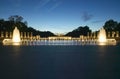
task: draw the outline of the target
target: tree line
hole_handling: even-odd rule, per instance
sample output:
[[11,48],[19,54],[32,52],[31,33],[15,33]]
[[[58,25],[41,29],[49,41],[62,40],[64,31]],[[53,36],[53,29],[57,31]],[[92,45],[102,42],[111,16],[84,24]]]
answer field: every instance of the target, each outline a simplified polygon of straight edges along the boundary
[[[104,28],[106,30],[106,34],[108,34],[108,32],[110,32],[112,36],[112,32],[114,32],[118,31],[120,34],[120,22],[114,21],[113,19],[109,19],[111,20],[106,21],[104,25],[102,25],[104,26],[100,28]],[[81,35],[87,36],[87,33],[90,33],[88,34],[92,33],[92,30],[87,26],[81,26],[76,29],[72,31],[67,33],[66,36],[79,37]],[[99,31],[95,31],[95,32],[97,35]]]
[[56,36],[54,35],[55,34],[49,31],[41,31],[37,30],[32,27],[28,27],[27,22],[28,21],[23,21],[23,17],[18,15],[14,15],[12,16],[11,16],[7,19],[9,20],[0,19],[0,31],[7,32],[12,32],[15,27],[17,27],[20,31],[21,32],[32,32],[33,34],[33,36],[40,35],[42,37]]
[[[11,16],[7,19],[9,20],[0,19],[0,31],[2,31],[7,32],[5,31],[10,32],[12,32],[16,25],[20,31],[21,32],[32,32],[34,37],[36,35],[41,35],[39,36],[44,37],[55,36],[55,34],[49,31],[41,31],[37,30],[32,27],[28,27],[27,21],[23,21],[24,18],[22,16],[16,15],[12,15],[14,16]],[[66,35],[65,33],[65,36],[78,37],[81,35],[87,36],[88,32],[91,33],[92,33],[92,30],[88,27],[90,26],[79,26],[79,27],[70,32],[69,31]],[[115,21],[111,19],[107,21],[106,21],[103,27],[107,32],[118,31],[120,34],[120,22]],[[96,32],[98,32],[97,30]]]

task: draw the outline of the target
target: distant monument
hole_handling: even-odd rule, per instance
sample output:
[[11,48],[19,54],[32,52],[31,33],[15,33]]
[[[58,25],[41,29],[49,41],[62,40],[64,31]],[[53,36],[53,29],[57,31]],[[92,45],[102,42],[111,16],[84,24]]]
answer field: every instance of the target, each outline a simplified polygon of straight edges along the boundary
[[[106,35],[106,32],[104,28],[101,28],[98,34],[98,38],[95,38],[95,37],[96,36],[94,32],[94,37],[93,36],[91,40],[91,38],[85,39],[87,38],[82,35],[81,34],[80,38],[74,38],[67,36],[60,35],[56,36],[53,36],[43,39],[44,38],[40,38],[40,36],[39,35],[35,37],[35,40],[30,41],[32,40],[26,40],[26,38],[30,38],[26,36],[26,34],[29,35],[29,33],[24,32],[24,35],[23,34],[22,32],[20,36],[20,33],[17,27],[15,27],[15,29],[13,31],[13,36],[11,32],[11,34],[12,38],[8,39],[4,39],[3,42],[4,45],[22,45],[23,43],[27,43],[28,45],[28,43],[32,44],[36,43],[36,44],[40,43],[40,40],[42,40],[40,39],[45,40],[46,43],[46,39],[50,40],[48,42],[50,41],[51,44],[51,40],[55,40],[54,42],[52,41],[53,45],[55,41],[58,43],[58,41],[60,45],[64,43],[67,42],[68,43],[69,42],[71,44],[70,42],[75,43],[77,39],[78,44],[82,43],[85,44],[85,43],[88,44],[89,42],[89,44],[104,45],[116,45],[116,40],[114,38],[110,38],[108,39]],[[23,37],[24,36],[24,39],[21,40],[20,37]],[[61,42],[62,40],[63,42],[63,43]],[[82,42],[81,40],[82,38]]]

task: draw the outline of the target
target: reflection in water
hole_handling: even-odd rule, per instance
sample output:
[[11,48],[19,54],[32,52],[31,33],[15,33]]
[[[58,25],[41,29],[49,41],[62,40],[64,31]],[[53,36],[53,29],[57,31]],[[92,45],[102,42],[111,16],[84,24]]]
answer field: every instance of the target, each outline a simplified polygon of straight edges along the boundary
[[22,45],[22,44],[18,42],[15,42],[11,43],[3,43],[3,45],[11,45],[18,46]]
[[109,43],[105,42],[89,41],[85,41],[73,40],[41,40],[37,41],[25,41],[17,43],[5,43],[2,45],[13,45],[17,46],[22,45],[116,45],[116,43],[114,42]]
[[[105,45],[111,45],[106,43],[106,42],[100,42],[97,44],[102,46]],[[113,45],[115,44],[110,44]]]
[[19,46],[21,44],[16,42],[14,43],[12,43],[12,45]]
[[[83,76],[83,79],[97,79],[101,78],[110,79],[119,79],[120,67],[119,60],[120,62],[120,46],[1,46],[0,55],[0,61],[1,63],[0,68],[1,74],[0,79],[36,79],[34,78],[41,79],[60,79],[58,78],[65,79],[82,79],[81,76]],[[40,41],[36,42],[28,42],[25,44],[37,45],[44,44],[48,44],[59,43],[59,41]],[[82,42],[78,41],[64,41],[65,44],[66,43],[70,43],[79,44]],[[60,41],[61,44],[63,41]],[[95,43],[92,44],[95,45]],[[118,78],[116,77],[117,75],[118,77]],[[88,43],[91,44],[93,43]],[[7,75],[9,76],[4,76]]]

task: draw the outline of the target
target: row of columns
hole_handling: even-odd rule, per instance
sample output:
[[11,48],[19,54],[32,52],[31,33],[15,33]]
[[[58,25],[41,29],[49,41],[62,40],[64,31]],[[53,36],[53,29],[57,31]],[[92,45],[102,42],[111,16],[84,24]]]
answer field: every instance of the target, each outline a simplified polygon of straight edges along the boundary
[[[110,32],[106,32],[108,33],[106,34],[108,38],[116,38],[120,37],[120,35],[119,31],[114,32],[114,31]],[[95,33],[89,33],[88,31],[87,38],[98,38],[99,33],[98,33],[93,32]]]
[[[29,38],[27,39],[31,38],[36,39],[40,39],[40,36],[39,35],[35,36],[34,37],[32,32],[20,32],[20,37],[21,39],[25,39]],[[12,38],[13,33],[11,32],[5,32],[1,31],[0,34],[0,38]],[[115,31],[111,32],[108,32],[107,35],[108,38],[113,38],[120,37],[119,31],[113,32]],[[88,38],[92,39],[90,38],[94,39],[98,38],[98,34],[96,33],[89,33],[89,31],[86,38],[90,39]],[[85,36],[80,36],[80,38],[83,38]]]
[[0,37],[3,38],[12,38],[12,32],[0,32]]
[[33,37],[33,33],[31,32],[20,32],[20,37],[23,38],[29,38]]
[[[20,36],[21,40],[23,38],[29,38],[33,37],[33,33],[31,32],[20,32]],[[12,38],[13,33],[11,32],[0,32],[0,38]]]
[[119,37],[119,31],[114,32],[114,30],[111,35],[111,32],[108,32],[108,38],[113,37],[111,38],[118,37]]

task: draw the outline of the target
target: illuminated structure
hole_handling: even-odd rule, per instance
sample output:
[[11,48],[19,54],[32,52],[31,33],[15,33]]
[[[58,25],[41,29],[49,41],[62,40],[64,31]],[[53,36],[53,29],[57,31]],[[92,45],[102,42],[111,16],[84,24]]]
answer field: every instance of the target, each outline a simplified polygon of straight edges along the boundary
[[21,41],[20,38],[20,33],[18,29],[17,28],[16,26],[13,32],[12,42],[20,42]]
[[106,37],[106,32],[104,28],[103,28],[101,29],[100,30],[100,31],[98,35],[98,42],[107,42]]
[[[61,45],[66,45],[64,44],[71,45],[82,45],[80,44],[85,45],[91,45],[89,44],[96,45],[114,45],[116,44],[116,40],[113,38],[107,38],[105,29],[104,28],[100,29],[100,30],[98,34],[96,33],[88,33],[88,35],[87,36],[81,35],[79,36],[81,37],[76,38],[78,37],[73,37],[75,38],[68,36],[61,35],[46,37],[48,38],[41,38],[40,35],[33,36],[32,32],[28,33],[30,32],[21,32],[21,34],[16,26],[14,30],[13,29],[13,34],[11,31],[9,35],[7,31],[4,39],[3,42],[4,45],[16,45],[31,44],[37,44],[37,45],[41,44],[39,45],[44,44],[42,45],[46,44],[51,45],[55,44],[56,46],[56,44]],[[4,36],[2,31],[1,33],[1,37],[3,37]],[[117,36],[115,37],[119,37],[119,33],[117,31]],[[110,33],[108,33],[108,36],[110,36]]]
[[101,28],[98,35],[98,45],[105,45],[110,44],[115,45],[116,44],[116,40],[114,38],[112,39],[107,39],[106,36],[106,32],[104,28]]
[[15,45],[19,45],[20,41],[21,43],[20,37],[20,33],[18,29],[17,28],[16,26],[15,29],[13,31],[12,39],[5,39],[3,40],[3,44],[10,44]]

